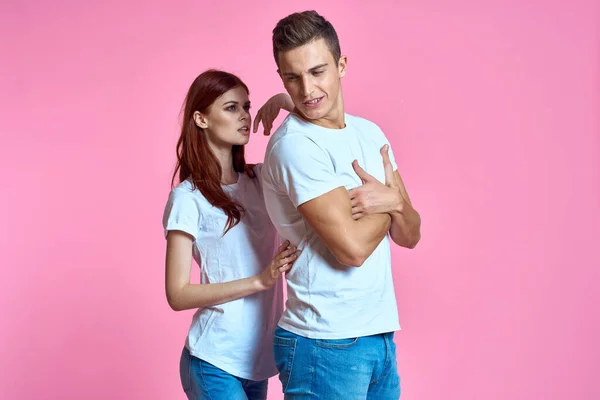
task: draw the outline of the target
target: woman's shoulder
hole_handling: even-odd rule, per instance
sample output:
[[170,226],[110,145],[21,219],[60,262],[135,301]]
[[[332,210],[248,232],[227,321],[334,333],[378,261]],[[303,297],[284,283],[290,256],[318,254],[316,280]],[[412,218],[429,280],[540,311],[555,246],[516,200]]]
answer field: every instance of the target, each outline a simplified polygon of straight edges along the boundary
[[244,181],[242,185],[237,188],[244,193],[242,197],[237,199],[243,203],[243,204],[247,202],[255,202],[257,201],[264,202],[263,197],[263,180],[261,175],[263,164],[259,163],[260,164],[247,164],[247,168],[246,172],[243,176]]
[[185,197],[198,195],[201,192],[195,188],[191,180],[187,179],[181,182],[175,186],[171,189],[171,195],[174,196],[185,196]]
[[258,182],[261,178],[261,174],[263,163],[255,163],[257,164],[248,163],[246,166],[245,172],[243,175],[245,179],[254,180],[258,180]]
[[260,178],[261,170],[262,172],[263,163],[257,163],[255,164],[250,164],[251,167],[255,174],[257,178]]
[[196,204],[197,207],[203,207],[205,202],[207,201],[206,199],[199,189],[193,184],[191,180],[186,179],[175,186],[171,189],[169,197],[171,201],[181,201],[192,204]]

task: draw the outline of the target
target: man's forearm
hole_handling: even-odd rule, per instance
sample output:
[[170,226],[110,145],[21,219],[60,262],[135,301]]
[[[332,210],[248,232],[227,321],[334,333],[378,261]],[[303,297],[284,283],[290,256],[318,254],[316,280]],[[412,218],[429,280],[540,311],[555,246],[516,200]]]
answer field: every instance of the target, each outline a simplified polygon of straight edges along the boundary
[[397,208],[398,209],[390,213],[391,221],[389,232],[392,239],[397,245],[408,248],[414,248],[419,241],[421,236],[420,233],[421,219],[419,213],[414,209],[410,203],[405,202]]
[[339,263],[350,266],[361,266],[383,239],[390,229],[391,217],[388,213],[373,214],[355,220],[352,215],[352,204],[345,188],[341,186],[329,192],[300,205],[298,210],[308,224],[312,227],[335,257]]
[[352,222],[352,230],[349,234],[355,244],[356,248],[360,249],[359,253],[363,262],[368,258],[387,234],[390,229],[392,221],[390,214],[373,214]]

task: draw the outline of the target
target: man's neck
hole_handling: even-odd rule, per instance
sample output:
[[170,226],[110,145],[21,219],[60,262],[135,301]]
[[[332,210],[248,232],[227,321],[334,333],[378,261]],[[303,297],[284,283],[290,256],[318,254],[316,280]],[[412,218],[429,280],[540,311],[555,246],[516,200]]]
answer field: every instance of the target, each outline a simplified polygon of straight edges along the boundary
[[344,106],[342,93],[339,93],[336,103],[337,103],[326,115],[321,118],[317,119],[308,119],[304,116],[296,109],[294,109],[294,113],[298,115],[306,121],[325,128],[332,129],[342,129],[346,127],[345,120]]
[[322,118],[316,119],[308,119],[304,116],[295,108],[293,112],[307,122],[326,128],[331,129],[342,129],[346,127],[345,120],[345,116],[342,108],[341,110],[337,110],[333,113],[331,112]]

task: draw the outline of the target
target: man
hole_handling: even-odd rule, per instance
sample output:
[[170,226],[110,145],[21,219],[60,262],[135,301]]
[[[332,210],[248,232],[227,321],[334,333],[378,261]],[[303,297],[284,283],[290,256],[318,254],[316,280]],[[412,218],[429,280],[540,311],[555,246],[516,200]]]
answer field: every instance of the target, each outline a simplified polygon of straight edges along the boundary
[[397,399],[401,394],[396,364],[393,332],[400,329],[391,271],[390,238],[398,245],[413,248],[420,239],[420,218],[410,202],[383,132],[372,122],[345,113],[340,80],[346,73],[347,58],[341,55],[337,35],[332,25],[314,11],[293,14],[279,21],[273,32],[273,48],[279,74],[295,108],[269,141],[262,171],[264,197],[270,216],[280,235],[303,250],[287,275],[288,297],[285,311],[274,337],[275,358],[286,399]]

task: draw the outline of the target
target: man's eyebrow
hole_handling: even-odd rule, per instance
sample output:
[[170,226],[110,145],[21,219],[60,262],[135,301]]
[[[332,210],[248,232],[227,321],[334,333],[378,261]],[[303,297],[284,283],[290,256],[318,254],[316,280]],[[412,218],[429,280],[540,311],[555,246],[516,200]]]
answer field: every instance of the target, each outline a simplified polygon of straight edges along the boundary
[[309,72],[314,72],[314,70],[324,67],[328,65],[327,63],[323,63],[325,64],[321,64],[316,66],[309,69]]
[[[328,65],[329,64],[325,63],[310,68],[308,71],[309,72],[313,72],[318,69],[324,67]],[[293,77],[298,75],[292,72],[285,72],[281,74],[288,77]]]

